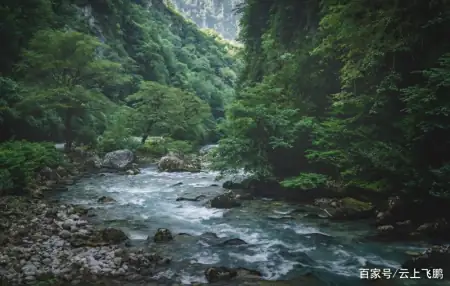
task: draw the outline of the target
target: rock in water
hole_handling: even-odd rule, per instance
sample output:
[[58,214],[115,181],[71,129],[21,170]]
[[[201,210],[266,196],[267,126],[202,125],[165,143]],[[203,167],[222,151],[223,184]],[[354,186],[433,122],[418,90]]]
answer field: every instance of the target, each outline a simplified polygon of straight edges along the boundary
[[244,245],[248,245],[246,244],[248,243],[243,240],[238,238],[232,238],[234,239],[229,239],[223,242],[216,245],[217,246],[231,246]]
[[184,163],[182,159],[178,157],[173,154],[168,155],[161,158],[158,164],[158,169],[161,171],[172,172],[183,171],[183,169]]
[[163,228],[159,228],[155,234],[153,238],[153,241],[156,242],[165,242],[173,240],[173,236],[170,230]]
[[118,229],[112,228],[106,228],[100,231],[101,236],[104,241],[109,243],[113,243],[117,244],[125,241],[129,239],[128,238],[124,232]]
[[201,165],[199,160],[195,157],[190,157],[178,155],[173,153],[169,153],[169,154],[161,158],[158,164],[158,168],[160,171],[171,172],[183,172],[181,171],[190,172],[199,172],[201,169]]
[[98,199],[98,203],[112,203],[116,202],[116,200],[110,197],[106,196],[103,196]]
[[198,200],[202,199],[206,197],[205,195],[200,195],[194,198],[190,198],[180,197],[175,200],[177,201],[200,201]]
[[262,274],[260,271],[243,268],[238,268],[216,267],[210,267],[205,270],[204,274],[209,283],[212,283],[222,281],[226,281],[230,280],[234,278],[252,279],[257,278],[257,279],[261,278]]
[[242,189],[245,187],[242,184],[242,183],[229,180],[227,181],[225,181],[222,186],[223,188],[232,190],[237,189]]
[[106,154],[103,160],[103,167],[115,169],[119,170],[123,170],[130,166],[134,160],[134,155],[132,151],[125,149],[121,150],[117,150]]
[[212,199],[210,202],[211,207],[216,208],[226,209],[227,208],[239,207],[241,204],[236,198],[233,193],[229,192],[228,193],[222,194]]
[[86,159],[84,163],[84,165],[85,169],[90,170],[100,169],[102,167],[103,163],[99,156],[97,155],[93,155],[93,156]]
[[[450,265],[450,246],[434,246],[421,254],[411,258],[405,262],[401,267],[410,270],[417,269],[443,269],[443,271],[445,276],[445,271],[449,269]],[[448,279],[448,275],[446,278],[444,275],[444,279]]]
[[237,272],[236,270],[224,267],[211,267],[206,269],[204,273],[206,278],[209,283],[214,283],[214,282],[231,280],[233,278],[237,276]]

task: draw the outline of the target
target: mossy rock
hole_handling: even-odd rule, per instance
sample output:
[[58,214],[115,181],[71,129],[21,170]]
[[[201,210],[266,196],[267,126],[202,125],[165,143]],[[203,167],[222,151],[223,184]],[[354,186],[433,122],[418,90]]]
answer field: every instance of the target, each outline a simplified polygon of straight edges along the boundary
[[369,202],[365,202],[354,199],[354,198],[347,197],[340,200],[338,204],[340,206],[336,210],[331,219],[339,220],[352,219],[365,219],[369,218],[374,215],[374,206]]
[[366,202],[360,201],[350,197],[346,197],[341,200],[342,206],[342,207],[352,209],[356,211],[370,211],[372,210],[374,206],[369,202]]

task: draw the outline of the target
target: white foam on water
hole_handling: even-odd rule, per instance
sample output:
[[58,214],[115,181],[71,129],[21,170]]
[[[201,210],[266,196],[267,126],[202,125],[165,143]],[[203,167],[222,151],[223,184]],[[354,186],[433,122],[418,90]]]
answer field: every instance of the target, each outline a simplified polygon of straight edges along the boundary
[[161,192],[163,188],[154,185],[150,187],[128,187],[121,189],[123,188],[117,188],[117,189],[121,190],[120,193],[121,194],[125,195],[124,196],[128,194],[144,194],[148,193],[149,194],[153,193],[157,193]]
[[176,274],[170,269],[167,269],[167,270],[160,272],[156,273],[152,278],[156,279],[156,280],[164,277],[170,279]]
[[212,184],[210,181],[205,181],[201,182],[198,182],[185,184],[188,186],[199,188],[208,187]]
[[306,247],[300,244],[295,246],[288,251],[291,253],[295,253],[299,252],[306,253],[313,251],[317,249],[317,247]]
[[271,254],[270,252],[266,251],[258,251],[258,253],[251,255],[238,253],[234,253],[230,252],[229,255],[230,256],[250,263],[261,262],[265,262],[269,261],[269,257]]
[[321,234],[329,236],[328,234],[322,232],[317,228],[298,224],[293,227],[292,226],[288,226],[288,228],[291,228],[295,233],[300,234]]
[[75,199],[74,201],[73,199],[73,204],[78,205],[88,205],[92,203],[92,200],[82,199]]
[[180,282],[184,285],[191,285],[194,283],[209,283],[203,275],[202,276],[198,275],[198,276],[189,274],[184,271],[181,271],[180,274]]
[[280,210],[273,210],[273,213],[282,215],[286,215],[290,214],[293,210],[282,211]]
[[299,265],[299,263],[294,261],[290,261],[282,258],[281,263],[277,263],[273,262],[263,266],[259,268],[263,273],[263,278],[272,280],[276,280],[287,274],[292,270],[293,270],[296,265]]
[[294,245],[287,243],[277,239],[273,239],[268,241],[268,246],[270,247],[274,246],[279,245],[283,246],[287,248],[291,248],[295,247]]
[[148,236],[148,235],[141,232],[133,231],[127,231],[129,238],[135,240],[146,240]]
[[124,205],[131,204],[136,205],[143,206],[145,202],[145,200],[144,198],[134,197],[122,197],[118,198],[119,205]]
[[249,228],[243,228],[233,227],[227,224],[219,224],[215,226],[219,229],[215,232],[219,235],[220,238],[220,235],[228,237],[229,236],[233,236],[241,239],[250,244],[256,244],[261,243],[261,241],[265,238],[261,237],[261,233],[256,232],[253,230]]
[[192,262],[196,262],[201,264],[210,265],[218,263],[221,261],[218,255],[214,253],[211,254],[211,253],[207,251],[203,251],[203,252],[196,253],[192,258]]
[[[180,208],[172,208],[168,214],[171,217],[184,221],[198,222],[209,219],[214,218],[218,218],[223,217],[224,210],[215,209],[199,206],[188,205],[184,205]],[[170,208],[170,206],[167,207]]]
[[401,266],[401,264],[397,262],[391,260],[387,260],[380,257],[376,255],[371,254],[367,255],[363,256],[365,257],[360,257],[372,263],[383,265],[384,265],[390,268],[400,268]]

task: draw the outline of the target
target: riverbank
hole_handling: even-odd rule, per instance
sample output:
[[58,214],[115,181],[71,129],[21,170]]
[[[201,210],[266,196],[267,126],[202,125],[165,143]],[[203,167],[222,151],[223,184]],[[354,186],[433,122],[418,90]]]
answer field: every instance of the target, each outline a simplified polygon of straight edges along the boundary
[[408,196],[404,193],[391,194],[362,190],[350,192],[341,192],[323,189],[304,190],[285,188],[276,182],[263,182],[252,179],[247,179],[240,182],[227,181],[223,184],[224,188],[229,189],[236,194],[227,196],[232,201],[238,201],[242,198],[255,198],[268,197],[283,201],[296,202],[299,206],[312,210],[310,217],[316,217],[320,219],[327,218],[333,221],[344,221],[367,220],[370,225],[374,226],[377,232],[370,239],[387,242],[404,241],[430,241],[434,243],[444,243],[450,241],[450,204],[450,199],[430,196],[422,197]]
[[[131,173],[124,170],[107,174],[97,171],[90,173],[84,168],[77,167],[79,175],[86,174],[82,182],[72,182],[68,192],[57,191],[63,196],[63,201],[55,202],[23,197],[2,197],[0,217],[5,234],[0,241],[0,276],[11,285],[71,285],[177,285],[181,284],[180,275],[168,275],[172,270],[182,275],[196,274],[185,285],[204,285],[209,282],[218,285],[273,285],[326,285],[318,276],[336,272],[336,278],[343,273],[355,276],[349,285],[358,285],[358,267],[385,267],[389,251],[396,251],[401,263],[409,268],[439,266],[448,261],[448,248],[436,248],[422,255],[418,252],[412,253],[413,259],[407,259],[406,250],[398,251],[394,247],[385,253],[374,256],[373,247],[381,251],[382,245],[365,244],[365,238],[354,234],[358,232],[354,223],[338,225],[343,221],[354,220],[362,216],[343,216],[341,199],[320,199],[317,204],[287,204],[282,202],[262,200],[244,190],[224,192],[212,173],[168,173],[146,168]],[[173,239],[153,244],[154,236],[160,227],[166,227],[173,232]],[[374,210],[355,204],[362,213]],[[113,197],[106,203],[98,200],[105,195]],[[330,267],[327,271],[316,273],[322,267]],[[269,282],[263,279],[280,279],[288,280]],[[344,198],[344,202],[354,205],[354,201]],[[97,160],[86,160],[88,166]],[[340,213],[340,219],[332,217]],[[355,243],[364,246],[355,248]]]
[[70,285],[86,285],[86,283],[99,283],[105,278],[119,281],[153,281],[151,278],[168,260],[139,249],[126,247],[128,239],[125,233],[120,230],[112,228],[98,228],[88,222],[89,211],[76,206],[22,197],[8,196],[0,198],[1,235],[0,240],[0,271],[3,285],[33,285],[38,282],[47,283],[38,285],[64,285],[70,282]]

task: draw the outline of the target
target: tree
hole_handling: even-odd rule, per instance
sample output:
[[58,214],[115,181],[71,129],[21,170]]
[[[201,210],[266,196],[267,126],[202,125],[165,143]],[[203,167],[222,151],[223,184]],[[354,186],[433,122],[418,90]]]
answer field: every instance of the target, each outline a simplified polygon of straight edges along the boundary
[[112,81],[118,83],[128,79],[122,72],[122,67],[120,63],[113,62],[102,57],[102,51],[109,48],[94,37],[74,31],[65,31],[45,30],[37,33],[30,42],[28,49],[24,51],[22,60],[18,65],[18,70],[24,74],[24,79],[29,82],[40,82],[40,84],[33,86],[21,105],[29,112],[37,105],[44,106],[49,109],[56,110],[64,122],[66,148],[70,149],[73,142],[73,121],[75,117],[80,117],[88,111],[102,109],[109,100],[99,91],[98,87]]
[[144,81],[141,85],[140,89],[137,93],[130,95],[127,99],[130,104],[136,109],[135,119],[137,131],[142,137],[142,143],[144,143],[150,134],[171,134],[178,130],[187,130],[202,123],[209,114],[209,109],[205,102],[194,95],[183,91],[179,89],[163,85],[156,82]]

